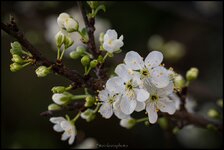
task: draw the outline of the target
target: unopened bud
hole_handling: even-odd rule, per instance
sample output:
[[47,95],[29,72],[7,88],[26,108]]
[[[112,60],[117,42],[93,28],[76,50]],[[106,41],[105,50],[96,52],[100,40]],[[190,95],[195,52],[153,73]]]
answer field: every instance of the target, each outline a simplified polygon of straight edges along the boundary
[[93,106],[93,105],[95,102],[95,98],[92,96],[87,96],[85,100],[86,100],[85,105],[85,107],[89,107]]
[[64,42],[64,38],[65,40],[64,36],[65,37],[63,33],[60,31],[55,35],[56,44],[58,48],[60,48]]
[[96,116],[93,110],[92,109],[88,109],[82,113],[81,114],[81,118],[85,119],[88,123],[89,122],[95,119],[95,115]]
[[81,54],[85,53],[86,49],[86,48],[82,46],[78,46],[76,49],[76,52],[80,54]]
[[78,51],[73,51],[71,52],[70,52],[69,56],[71,57],[69,58],[76,59],[77,59],[81,56],[80,53],[76,52]]
[[19,55],[15,54],[14,55],[13,53],[12,58],[11,60],[16,63],[22,64],[24,61]]
[[103,57],[102,55],[99,55],[97,59],[97,61],[101,64],[104,62]]
[[218,111],[214,109],[210,109],[207,114],[208,114],[209,117],[217,119],[219,116],[219,112]]
[[185,86],[185,80],[184,79],[181,75],[177,75],[174,79],[174,84],[176,88],[181,89]]
[[99,4],[99,2],[97,1],[87,1],[87,2],[91,9],[93,9],[97,8],[97,7]]
[[162,129],[167,129],[168,127],[168,122],[167,118],[163,117],[158,119],[158,123]]
[[56,86],[51,89],[53,93],[62,93],[66,91],[66,88],[63,86]]
[[82,57],[81,62],[83,66],[85,66],[89,65],[90,61],[90,57],[87,55],[86,55]]
[[35,70],[35,71],[38,77],[44,77],[48,75],[51,71],[51,67],[41,66],[39,67]]
[[62,108],[58,105],[53,103],[48,106],[48,110],[60,110]]
[[12,43],[11,44],[12,49],[11,47],[10,52],[13,56],[13,54],[21,55],[22,53],[22,47],[19,42],[16,41]]
[[56,104],[61,105],[62,105],[68,102],[71,98],[71,96],[64,93],[55,93],[54,95],[53,93],[52,99]]
[[78,30],[79,29],[79,25],[77,21],[72,18],[66,18],[65,23],[64,21],[64,26],[67,32],[73,32]]
[[65,36],[64,40],[64,44],[65,48],[66,49],[73,45],[74,41],[70,38],[72,37]]
[[14,63],[10,65],[10,69],[13,73],[14,72],[21,70],[23,67],[23,66],[17,63]]
[[186,79],[189,81],[195,80],[198,76],[199,72],[200,71],[196,68],[192,67],[193,68],[189,68],[191,69],[187,71],[186,75]]
[[90,63],[90,67],[93,68],[95,68],[97,66],[98,62],[97,60],[92,60]]
[[123,119],[120,121],[120,125],[125,128],[129,129],[133,127],[136,123],[136,120],[132,118],[125,118],[127,119]]

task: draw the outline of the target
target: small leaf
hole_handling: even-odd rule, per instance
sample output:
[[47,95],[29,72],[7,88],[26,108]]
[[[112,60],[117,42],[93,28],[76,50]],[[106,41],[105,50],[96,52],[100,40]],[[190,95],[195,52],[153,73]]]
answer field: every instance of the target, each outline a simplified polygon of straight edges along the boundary
[[94,12],[93,16],[94,18],[97,14],[99,10],[103,10],[105,13],[106,9],[105,5],[102,4],[98,6]]

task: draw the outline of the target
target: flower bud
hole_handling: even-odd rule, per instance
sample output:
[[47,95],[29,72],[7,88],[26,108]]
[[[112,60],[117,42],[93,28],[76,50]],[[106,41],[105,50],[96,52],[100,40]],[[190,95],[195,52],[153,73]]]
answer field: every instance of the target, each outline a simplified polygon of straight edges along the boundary
[[184,79],[181,75],[177,75],[174,79],[174,84],[176,88],[181,89],[185,86],[185,80]]
[[90,67],[93,68],[95,68],[97,66],[98,62],[97,60],[92,60],[90,63]]
[[97,1],[87,1],[87,2],[91,9],[93,9],[97,8],[97,7],[99,4],[99,2]]
[[64,27],[65,29],[64,24],[67,18],[70,18],[70,15],[66,13],[61,13],[57,19],[57,24],[58,22],[59,27],[64,29]]
[[191,67],[193,68],[189,68],[191,69],[187,71],[186,75],[186,79],[189,81],[195,80],[198,76],[199,70],[197,68]]
[[35,70],[35,71],[38,77],[44,77],[48,75],[51,71],[51,67],[41,66],[39,67]]
[[67,18],[64,23],[64,26],[67,32],[73,32],[78,30],[79,29],[79,25],[77,21],[72,18]]
[[69,56],[71,57],[69,58],[76,59],[77,59],[81,56],[80,53],[76,52],[78,51],[73,51],[71,52],[70,52]]
[[65,37],[63,33],[60,31],[55,35],[56,44],[58,48],[60,48],[64,42],[64,38],[65,40],[64,36]]
[[78,46],[76,49],[76,53],[77,51],[80,55],[81,54],[85,53],[86,49],[86,48],[82,46]]
[[66,91],[66,87],[62,86],[56,86],[51,89],[53,93],[62,93]]
[[10,65],[10,69],[13,73],[14,72],[21,70],[23,67],[23,66],[17,63],[14,63]]
[[172,134],[177,134],[180,130],[178,127],[174,127],[172,131],[174,133]]
[[96,116],[93,110],[92,109],[88,109],[82,113],[81,114],[81,118],[85,119],[88,123],[89,122],[95,119],[95,115]]
[[22,64],[24,61],[19,55],[15,54],[12,55],[13,58],[11,60],[16,63]]
[[64,93],[55,93],[54,95],[53,93],[52,99],[56,104],[61,105],[66,104],[71,98],[71,96]]
[[72,37],[65,36],[64,40],[64,44],[65,48],[66,49],[73,45],[74,41],[70,38]]
[[133,127],[136,123],[136,120],[130,117],[130,118],[123,119],[120,121],[120,125],[125,128],[129,129]]
[[82,57],[81,62],[83,66],[87,66],[88,65],[90,61],[90,57],[87,55],[86,55]]
[[99,55],[97,59],[97,61],[101,64],[104,62],[103,57],[102,55]]
[[12,43],[11,44],[12,49],[11,47],[10,52],[13,56],[13,54],[21,55],[22,53],[22,48],[19,42],[16,41]]
[[218,111],[214,109],[210,109],[207,114],[209,117],[217,119],[219,116],[219,112]]
[[86,100],[85,105],[85,107],[89,107],[93,106],[93,105],[95,102],[95,98],[92,96],[87,96],[85,100]]
[[223,99],[219,99],[218,101],[217,99],[217,105],[221,107],[223,107]]
[[60,110],[62,108],[58,105],[53,103],[48,106],[48,110]]
[[158,123],[162,129],[167,129],[168,127],[168,122],[167,118],[163,117],[158,119]]

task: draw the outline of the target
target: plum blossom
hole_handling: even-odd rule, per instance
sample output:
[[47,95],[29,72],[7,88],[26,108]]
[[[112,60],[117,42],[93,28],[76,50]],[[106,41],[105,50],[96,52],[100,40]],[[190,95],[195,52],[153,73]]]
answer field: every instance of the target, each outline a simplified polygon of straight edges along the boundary
[[172,94],[173,94],[173,89],[174,87],[173,82],[170,82],[167,87],[162,88],[158,88],[154,85],[151,83],[149,79],[146,79],[144,83],[145,88],[149,91],[150,95],[149,99],[146,102],[146,110],[148,114],[149,121],[150,123],[154,123],[156,122],[158,118],[158,114],[156,113],[160,110],[162,112],[166,112],[170,114],[174,114],[177,108],[176,109],[176,104],[175,99],[170,99],[173,98],[168,96]]
[[104,38],[103,47],[107,52],[112,53],[117,51],[121,49],[120,48],[124,45],[123,40],[123,35],[120,36],[118,40],[118,37],[117,32],[114,30],[110,29],[105,33]]
[[77,134],[76,129],[72,122],[67,120],[63,117],[52,117],[50,118],[50,122],[51,122],[55,124],[53,127],[53,129],[57,132],[61,132],[65,131],[64,132],[61,137],[61,140],[64,141],[68,139],[69,138],[68,142],[70,145],[74,142],[76,134]]

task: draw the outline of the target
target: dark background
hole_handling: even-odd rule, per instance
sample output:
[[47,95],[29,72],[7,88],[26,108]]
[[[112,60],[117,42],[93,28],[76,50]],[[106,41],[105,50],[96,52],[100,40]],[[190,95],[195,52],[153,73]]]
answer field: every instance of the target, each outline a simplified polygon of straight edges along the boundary
[[[144,57],[148,54],[150,50],[147,46],[148,39],[151,35],[158,34],[162,36],[166,41],[175,40],[181,43],[185,46],[186,53],[183,58],[177,62],[173,63],[165,59],[164,63],[168,66],[172,66],[174,70],[183,75],[191,67],[198,67],[200,72],[198,80],[193,83],[190,88],[190,94],[201,104],[208,102],[214,103],[218,99],[223,97],[223,6],[223,2],[136,2],[107,2],[105,4],[107,9],[106,13],[99,12],[100,17],[106,19],[110,22],[112,28],[116,30],[119,35],[124,34],[124,45],[122,53],[114,57],[107,60],[107,65],[112,71],[117,63],[121,63],[127,51],[134,50]],[[53,131],[52,126],[53,124],[49,122],[49,118],[38,115],[47,109],[47,106],[52,102],[51,97],[52,95],[51,90],[52,86],[69,84],[68,80],[62,77],[51,74],[44,78],[37,78],[33,67],[27,67],[18,72],[14,73],[10,72],[9,65],[11,64],[10,43],[15,40],[1,31],[1,133],[1,145],[5,148],[55,148],[68,147],[67,141],[61,143],[60,138],[61,134]],[[186,146],[175,137],[170,138],[168,143],[165,139],[163,130],[157,125],[148,127],[141,123],[131,130],[127,130],[119,126],[119,120],[113,116],[112,119],[105,120],[98,114],[97,119],[92,122],[88,123],[81,119],[76,124],[78,131],[78,135],[74,145],[81,143],[86,137],[93,137],[101,144],[124,144],[130,147],[151,148],[177,147],[195,147],[206,148],[211,147],[215,148],[220,146],[222,137],[216,134],[212,135],[209,140],[205,141],[200,145],[190,143]],[[56,16],[62,12],[72,8],[76,9],[76,2],[1,2],[1,21],[7,22],[10,14],[15,16],[18,25],[30,40],[44,55],[52,60],[56,58],[56,53],[49,42],[45,39],[46,25],[45,21],[52,15]],[[83,72],[79,62],[64,58],[66,65]],[[195,139],[200,141],[200,138]],[[201,143],[196,141],[195,143]]]

